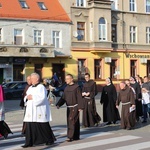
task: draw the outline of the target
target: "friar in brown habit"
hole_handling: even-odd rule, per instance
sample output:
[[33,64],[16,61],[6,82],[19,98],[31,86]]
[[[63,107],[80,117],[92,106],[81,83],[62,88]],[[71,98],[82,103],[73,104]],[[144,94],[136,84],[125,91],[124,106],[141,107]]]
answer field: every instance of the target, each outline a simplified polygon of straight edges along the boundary
[[92,80],[90,78],[90,74],[88,73],[85,74],[85,78],[86,82],[83,84],[82,93],[83,98],[85,106],[85,107],[83,111],[83,121],[82,123],[83,127],[90,127],[96,125],[94,126],[98,126],[98,125],[101,120],[101,119],[96,110],[95,97],[97,94],[97,88],[96,83]]
[[130,130],[131,128],[135,126],[136,117],[135,116],[135,96],[132,89],[125,84],[125,82],[121,82],[120,85],[120,89],[121,89],[119,93],[118,98],[116,102],[116,105],[117,109],[120,103],[121,101],[122,103],[121,119],[121,127],[124,129]]
[[67,74],[69,75],[66,75],[66,79],[67,87],[65,88],[63,96],[61,98],[56,105],[58,109],[60,107],[65,103],[66,103],[67,107],[67,137],[68,137],[67,141],[70,142],[74,140],[79,140],[80,138],[80,129],[79,116],[79,112],[84,108],[84,104],[83,101],[80,87],[76,84],[74,84],[73,80],[73,76],[71,74]]

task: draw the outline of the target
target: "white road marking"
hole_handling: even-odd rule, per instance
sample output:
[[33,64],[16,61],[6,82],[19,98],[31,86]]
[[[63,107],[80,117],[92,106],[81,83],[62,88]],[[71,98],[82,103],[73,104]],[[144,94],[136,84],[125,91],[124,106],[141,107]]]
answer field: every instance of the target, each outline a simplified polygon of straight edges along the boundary
[[87,142],[76,144],[64,146],[53,148],[49,148],[52,150],[79,150],[79,148],[82,149],[93,147],[98,146],[104,145],[108,144],[121,142],[126,141],[128,141],[141,138],[141,137],[134,136],[128,135],[127,136],[123,136],[116,138],[117,137],[111,138],[100,140],[89,142]]
[[107,149],[108,150],[128,150],[126,149],[135,150],[139,150],[143,149],[148,148],[150,149],[150,142],[141,142],[143,143],[139,143],[126,146],[119,147],[115,148]]

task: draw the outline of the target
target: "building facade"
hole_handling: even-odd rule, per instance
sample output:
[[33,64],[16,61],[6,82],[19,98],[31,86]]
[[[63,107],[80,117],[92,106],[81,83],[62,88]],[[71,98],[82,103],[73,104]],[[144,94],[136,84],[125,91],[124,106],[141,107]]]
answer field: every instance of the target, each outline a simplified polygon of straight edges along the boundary
[[76,76],[75,77],[82,81],[85,73],[88,72],[92,75],[90,76],[97,81],[97,84],[105,84],[105,78],[110,77],[113,79],[114,83],[118,83],[123,80],[135,75],[139,74],[141,76],[150,75],[150,14],[150,0],[110,0],[70,0],[70,3],[66,2],[66,0],[59,0],[62,5],[68,14],[73,23],[71,31],[71,46],[72,62],[76,61],[76,67],[75,67],[69,71]]
[[64,79],[65,73],[65,68],[70,60],[71,32],[71,21],[65,11],[57,0],[44,0],[40,1],[32,0],[13,0],[13,3],[10,3],[9,0],[5,0],[0,3],[0,65],[0,83],[4,79],[7,81],[21,81],[25,80],[27,76],[33,72],[36,72],[40,74],[41,78],[51,78],[55,72],[59,73],[63,80]]

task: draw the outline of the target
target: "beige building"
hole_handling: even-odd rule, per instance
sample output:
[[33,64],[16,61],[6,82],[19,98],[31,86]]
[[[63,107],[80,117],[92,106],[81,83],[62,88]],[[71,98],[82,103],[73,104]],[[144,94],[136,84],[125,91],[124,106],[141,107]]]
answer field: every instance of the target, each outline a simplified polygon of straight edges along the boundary
[[96,80],[98,84],[104,84],[104,80],[108,77],[112,77],[113,81],[117,83],[122,80],[131,76],[135,76],[136,74],[140,74],[141,76],[150,75],[150,54],[149,56],[150,48],[150,0],[89,0],[70,0],[69,2],[65,0],[59,0],[62,5],[68,14],[73,23],[72,27],[71,36],[71,47],[72,61],[77,63],[75,69],[70,69],[70,72],[76,76],[79,80],[83,78],[85,72],[89,72],[92,78]]

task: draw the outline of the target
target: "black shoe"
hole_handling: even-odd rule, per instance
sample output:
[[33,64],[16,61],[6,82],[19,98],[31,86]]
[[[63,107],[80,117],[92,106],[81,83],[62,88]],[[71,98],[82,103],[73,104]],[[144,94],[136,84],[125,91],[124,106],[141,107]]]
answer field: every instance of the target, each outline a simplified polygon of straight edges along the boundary
[[78,141],[76,140],[80,140],[80,138],[76,138],[72,140]]
[[105,125],[109,125],[113,123],[109,122]]
[[116,124],[116,121],[113,121],[114,124]]
[[5,140],[6,138],[7,140],[8,134],[7,132],[4,136]]
[[142,120],[142,123],[146,123],[148,122],[144,120],[143,122]]
[[55,143],[53,142],[47,142],[46,145],[53,145]]
[[20,147],[24,148],[33,147],[31,146],[33,145],[24,145]]

